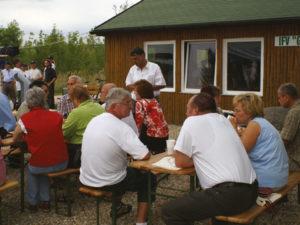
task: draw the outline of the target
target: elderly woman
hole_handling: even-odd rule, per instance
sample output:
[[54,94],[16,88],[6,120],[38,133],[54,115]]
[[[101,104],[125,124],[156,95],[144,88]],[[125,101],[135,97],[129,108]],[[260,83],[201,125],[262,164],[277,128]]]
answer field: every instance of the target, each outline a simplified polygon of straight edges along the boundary
[[158,102],[154,97],[153,88],[152,84],[145,80],[140,80],[134,83],[135,88],[134,92],[136,96],[135,117],[136,123],[140,133],[140,139],[148,148],[153,154],[164,152],[166,148],[166,141],[168,138],[168,125],[164,117],[163,111]]
[[62,125],[63,119],[61,115],[56,112],[52,112],[44,108],[46,99],[46,93],[40,88],[34,87],[26,92],[25,99],[30,110],[31,111],[21,116],[15,129],[13,139],[15,141],[23,136],[24,140],[27,142],[28,150],[31,154],[28,166],[28,191],[27,195],[29,204],[29,209],[36,212],[38,205],[44,211],[50,211],[49,181],[47,176],[44,176],[44,174],[58,171],[66,168],[68,161],[68,155],[64,140],[62,129]]
[[263,103],[260,97],[254,94],[240,94],[242,95],[235,96],[233,100],[234,112],[235,118],[230,119],[235,129],[240,125],[247,127],[244,129],[238,129],[244,146],[249,155],[250,160],[258,178],[259,188],[259,192],[266,195],[270,194],[286,184],[288,179],[288,157],[282,140],[277,130],[267,120],[263,118]]

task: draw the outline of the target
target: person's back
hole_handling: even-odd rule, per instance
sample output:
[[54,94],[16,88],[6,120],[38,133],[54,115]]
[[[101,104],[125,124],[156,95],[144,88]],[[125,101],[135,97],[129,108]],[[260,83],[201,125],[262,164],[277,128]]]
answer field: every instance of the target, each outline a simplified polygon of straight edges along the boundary
[[64,136],[67,141],[68,139],[68,143],[75,144],[81,144],[82,142],[82,137],[85,130],[87,126],[91,119],[100,114],[104,112],[104,109],[97,103],[95,103],[91,100],[87,100],[80,104],[80,106],[72,110],[67,119],[63,125]]
[[[222,115],[215,113],[209,113],[204,115],[194,116],[187,118],[183,125],[182,130],[178,138],[180,141],[180,135],[190,135],[191,144],[194,150],[192,155],[196,171],[200,181],[201,186],[204,188],[208,188],[220,183],[229,181],[233,182],[248,183],[252,183],[255,178],[255,173],[252,167],[246,152],[238,136],[228,120]],[[184,144],[177,141],[176,144],[175,149],[181,149]]]
[[252,165],[256,172],[259,185],[261,187],[278,188],[283,186],[287,183],[289,170],[288,161],[288,157],[282,140],[279,133],[266,119],[259,117],[253,119],[253,121],[257,122],[260,126],[260,134],[254,147],[249,153],[249,155]]
[[56,112],[52,112],[48,110],[40,108],[34,108],[28,113],[21,116],[19,123],[23,123],[27,133],[24,138],[28,145],[29,150],[32,155],[30,160],[30,164],[36,166],[50,166],[55,164],[60,163],[68,159],[66,147],[64,141],[62,130],[61,130],[63,118]]
[[[118,181],[123,179],[126,175],[127,157],[125,150],[128,150],[128,146],[121,145],[121,143],[125,143],[132,144],[131,140],[134,139],[138,143],[138,137],[128,125],[109,113],[104,113],[91,120],[86,129],[83,136],[82,145],[81,171],[80,180],[86,185],[99,187],[112,184],[116,180]],[[145,149],[145,146],[140,143],[140,146],[136,146],[136,149],[132,149],[133,153],[140,148]],[[95,154],[100,150],[102,154]],[[99,165],[96,170],[95,165]],[[99,163],[99,162],[101,162],[101,167]]]
[[0,92],[0,127],[4,127],[7,131],[11,131],[14,130],[16,123],[16,121],[12,113],[12,112],[9,101],[7,96]]

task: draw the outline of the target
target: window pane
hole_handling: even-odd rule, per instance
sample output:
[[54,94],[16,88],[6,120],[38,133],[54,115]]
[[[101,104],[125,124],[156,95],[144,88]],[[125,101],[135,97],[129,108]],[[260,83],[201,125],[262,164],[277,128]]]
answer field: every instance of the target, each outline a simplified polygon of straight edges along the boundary
[[227,65],[227,90],[240,91],[260,91],[261,73],[260,69],[261,67],[261,41],[255,41],[251,42],[228,42]]
[[173,49],[174,45],[172,44],[150,44],[148,45],[147,46],[147,57],[149,61],[157,63],[160,66],[161,70],[166,82],[166,87],[171,88],[173,88],[174,74],[174,62],[174,54]]
[[208,85],[214,85],[215,67],[215,41],[209,42],[186,42],[185,45],[185,89],[199,89],[203,86]]

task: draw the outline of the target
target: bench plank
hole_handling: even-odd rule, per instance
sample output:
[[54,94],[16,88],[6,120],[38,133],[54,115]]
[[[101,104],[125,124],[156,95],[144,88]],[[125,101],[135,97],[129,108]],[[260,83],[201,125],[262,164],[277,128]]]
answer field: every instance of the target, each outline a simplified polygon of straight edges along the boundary
[[9,189],[14,188],[18,186],[18,181],[14,180],[6,180],[4,184],[0,186],[0,193],[1,193]]
[[89,195],[95,197],[111,197],[112,193],[111,192],[107,192],[99,190],[98,190],[91,188],[83,186],[79,188],[79,190],[81,193]]
[[47,176],[51,178],[52,178],[68,175],[73,174],[80,173],[80,169],[78,168],[70,168],[60,171],[52,173],[48,173]]
[[[259,206],[255,204],[253,207],[246,211],[242,213],[236,215],[230,216],[216,216],[217,220],[229,222],[243,224],[247,224],[252,223],[254,219],[268,208],[267,206]],[[276,204],[281,198],[285,196],[296,186],[300,184],[300,171],[291,171],[289,175],[288,181],[287,185],[275,193],[279,193],[283,196],[276,201],[272,204]],[[299,185],[298,188],[300,188]]]

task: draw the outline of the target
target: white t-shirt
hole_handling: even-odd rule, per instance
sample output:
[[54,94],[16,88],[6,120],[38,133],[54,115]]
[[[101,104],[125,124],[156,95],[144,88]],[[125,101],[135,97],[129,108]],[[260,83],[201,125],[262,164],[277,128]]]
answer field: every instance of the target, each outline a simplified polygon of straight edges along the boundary
[[[160,68],[156,63],[148,62],[147,62],[146,66],[141,70],[138,66],[134,65],[131,67],[126,78],[125,85],[126,83],[126,86],[133,84],[137,81],[143,79],[147,80],[148,81],[153,85],[157,85],[155,86],[162,85],[166,85],[166,83]],[[156,90],[158,91],[154,91],[154,95],[159,97],[160,91]]]
[[41,71],[37,68],[33,69],[30,69],[28,72],[29,79],[32,81],[42,79],[43,76],[42,75]]
[[138,137],[129,126],[110,113],[104,113],[93,118],[89,123],[83,135],[82,144],[82,150],[80,174],[79,180],[85,185],[96,187],[101,187],[118,183],[126,177],[127,159],[127,153],[137,160],[144,158],[149,152],[146,146],[140,141]]
[[179,151],[192,158],[194,163],[195,169],[201,185],[203,189],[209,188],[217,184],[224,182],[231,182],[252,183],[256,179],[256,175],[245,149],[240,139],[230,123],[224,116],[216,113],[210,113],[197,116],[192,116],[186,119],[182,127],[174,149]]

